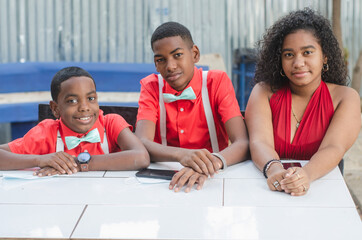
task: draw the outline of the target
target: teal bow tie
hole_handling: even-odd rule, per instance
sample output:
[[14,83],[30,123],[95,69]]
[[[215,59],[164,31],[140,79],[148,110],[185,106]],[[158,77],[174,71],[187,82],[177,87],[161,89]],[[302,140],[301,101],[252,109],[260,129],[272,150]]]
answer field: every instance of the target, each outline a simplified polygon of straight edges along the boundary
[[87,135],[81,138],[76,137],[72,136],[65,137],[65,140],[67,148],[70,150],[78,146],[80,143],[85,141],[88,142],[94,143],[99,142],[101,141],[99,133],[97,128],[88,133]]
[[168,103],[173,102],[179,100],[192,100],[196,99],[196,96],[192,88],[193,87],[189,87],[185,89],[179,96],[175,96],[174,94],[169,94],[165,93],[163,94],[164,102]]

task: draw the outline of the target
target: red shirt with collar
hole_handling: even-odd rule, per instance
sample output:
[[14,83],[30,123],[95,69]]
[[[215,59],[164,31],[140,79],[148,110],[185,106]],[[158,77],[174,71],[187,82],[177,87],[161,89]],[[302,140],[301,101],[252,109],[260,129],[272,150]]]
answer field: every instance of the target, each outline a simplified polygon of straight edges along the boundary
[[[117,140],[118,136],[123,129],[128,127],[132,129],[132,128],[119,114],[108,114],[104,116],[102,110],[99,110],[99,117],[91,129],[86,133],[80,134],[73,131],[63,124],[62,120],[56,120],[48,119],[44,120],[30,130],[24,137],[14,140],[8,144],[10,148],[11,152],[19,154],[31,154],[40,155],[52,153],[56,152],[56,147],[57,131],[59,130],[63,143],[65,143],[64,136],[69,136],[82,137],[92,130],[98,127],[98,129],[102,143],[104,140],[104,129],[106,130],[107,140],[108,140],[109,152],[117,152],[122,150],[118,146]],[[104,154],[100,143],[81,142],[76,148],[70,150],[64,145],[64,151],[72,155],[76,156],[80,153],[86,150],[92,155],[97,155]]]
[[[194,91],[196,96],[196,100],[180,100],[169,103],[165,103],[166,117],[167,145],[191,149],[196,149],[205,148],[212,152],[209,132],[203,106],[201,93],[202,81],[202,69],[194,68],[194,76],[185,89],[191,86]],[[225,72],[216,70],[210,70],[208,74],[207,84],[211,108],[213,113],[220,151],[228,146],[228,138],[224,123],[234,117],[241,116],[240,110],[231,81]],[[161,143],[159,123],[160,114],[158,77],[156,74],[152,74],[141,80],[141,89],[137,121],[142,120],[149,120],[156,123],[155,142]],[[163,93],[168,93],[178,95],[182,93],[175,90],[164,80]]]

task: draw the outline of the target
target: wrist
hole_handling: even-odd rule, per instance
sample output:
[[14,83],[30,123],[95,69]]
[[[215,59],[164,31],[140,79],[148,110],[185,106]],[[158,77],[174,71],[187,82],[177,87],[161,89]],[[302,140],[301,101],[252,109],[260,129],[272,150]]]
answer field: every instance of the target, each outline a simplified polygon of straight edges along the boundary
[[264,165],[263,170],[263,174],[265,178],[268,178],[268,172],[270,169],[274,169],[273,170],[277,167],[278,169],[283,168],[283,166],[280,160],[276,159],[271,159],[273,160],[270,160]]
[[212,153],[212,155],[216,157],[221,161],[221,166],[223,167],[219,168],[222,170],[226,170],[227,166],[226,159],[219,153]]

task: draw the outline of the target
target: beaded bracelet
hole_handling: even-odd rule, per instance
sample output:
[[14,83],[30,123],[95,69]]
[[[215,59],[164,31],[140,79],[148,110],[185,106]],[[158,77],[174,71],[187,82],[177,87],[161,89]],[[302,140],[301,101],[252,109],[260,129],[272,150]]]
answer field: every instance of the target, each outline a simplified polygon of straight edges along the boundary
[[282,165],[281,161],[277,159],[273,159],[271,160],[270,160],[264,165],[263,172],[265,178],[268,178],[267,173],[267,172],[272,164],[276,162],[276,163],[280,163]]

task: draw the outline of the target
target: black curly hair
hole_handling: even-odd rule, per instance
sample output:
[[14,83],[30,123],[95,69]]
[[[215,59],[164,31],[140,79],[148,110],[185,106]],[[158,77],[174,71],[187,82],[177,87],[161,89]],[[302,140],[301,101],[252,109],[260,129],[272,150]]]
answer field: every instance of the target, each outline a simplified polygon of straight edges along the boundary
[[306,9],[291,12],[287,15],[276,22],[268,29],[264,35],[262,40],[258,41],[257,45],[258,51],[258,56],[254,80],[254,84],[261,82],[268,84],[271,88],[272,91],[276,91],[288,82],[288,78],[281,76],[280,72],[282,68],[281,57],[282,46],[284,40],[287,35],[302,29],[310,32],[315,36],[321,47],[323,53],[328,59],[329,70],[325,72],[322,70],[322,79],[323,81],[340,85],[347,85],[347,71],[337,39],[334,35],[329,21],[324,17],[310,8],[304,8]]

